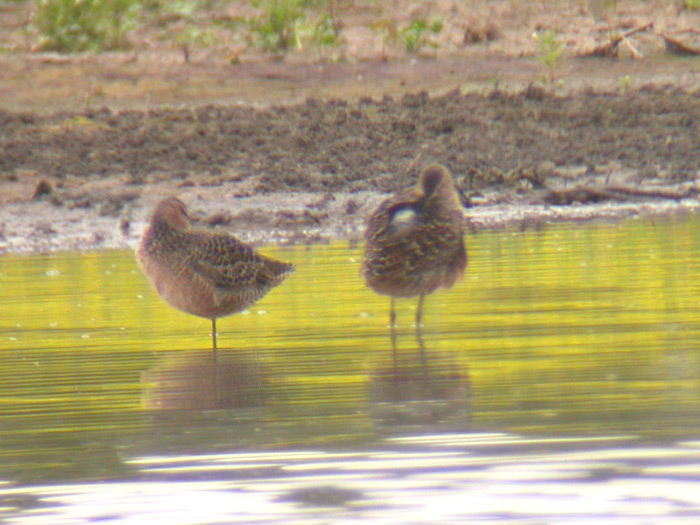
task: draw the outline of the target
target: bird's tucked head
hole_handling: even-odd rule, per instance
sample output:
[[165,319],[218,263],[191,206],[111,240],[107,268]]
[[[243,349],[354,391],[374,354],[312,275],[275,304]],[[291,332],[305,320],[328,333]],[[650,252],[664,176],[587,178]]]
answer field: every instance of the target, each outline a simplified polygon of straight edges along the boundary
[[448,169],[441,165],[436,164],[426,167],[421,173],[419,183],[425,198],[429,200],[436,199],[445,204],[450,204],[459,203],[459,194],[453,178]]
[[173,197],[169,197],[159,202],[156,207],[153,213],[152,224],[174,229],[184,229],[188,227],[190,223],[185,204],[177,198]]

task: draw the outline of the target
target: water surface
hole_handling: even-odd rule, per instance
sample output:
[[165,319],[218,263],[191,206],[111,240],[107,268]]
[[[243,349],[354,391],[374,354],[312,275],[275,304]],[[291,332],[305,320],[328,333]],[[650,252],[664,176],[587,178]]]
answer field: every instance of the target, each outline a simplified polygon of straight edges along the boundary
[[169,523],[367,521],[378,523],[425,523],[479,520],[556,522],[562,519],[644,520],[645,516],[678,522],[698,522],[700,507],[700,329],[700,219],[691,216],[665,220],[636,220],[614,225],[555,225],[536,231],[468,234],[469,266],[463,283],[427,298],[421,339],[413,326],[416,300],[398,300],[398,345],[392,350],[388,326],[388,300],[364,288],[359,272],[362,249],[341,242],[313,247],[262,248],[263,252],[295,263],[297,272],[248,311],[217,322],[219,350],[215,363],[211,354],[210,323],[171,309],[149,288],[130,253],[112,252],[0,257],[0,290],[0,519],[10,523],[77,523],[97,520],[126,522],[170,515]]

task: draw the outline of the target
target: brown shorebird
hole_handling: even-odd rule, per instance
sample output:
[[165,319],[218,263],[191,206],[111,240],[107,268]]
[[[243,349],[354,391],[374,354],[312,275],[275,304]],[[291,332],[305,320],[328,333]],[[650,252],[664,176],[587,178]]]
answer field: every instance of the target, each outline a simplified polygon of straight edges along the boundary
[[197,229],[192,226],[184,203],[176,198],[166,198],[156,205],[150,224],[144,232],[136,253],[140,267],[158,294],[173,307],[190,314],[212,320],[212,348],[216,353],[216,319],[242,311],[261,298],[272,288],[280,284],[293,270],[293,265],[275,260],[256,253],[252,248],[230,234]]
[[395,348],[395,319],[394,298],[419,297],[416,315],[416,328],[419,335],[424,296],[433,292],[439,287],[449,288],[463,275],[467,261],[463,238],[463,216],[459,192],[449,171],[441,165],[431,165],[423,170],[417,184],[413,187],[400,192],[382,202],[369,219],[366,231],[366,242],[363,272],[367,285],[376,292],[391,297],[390,318],[393,344]]

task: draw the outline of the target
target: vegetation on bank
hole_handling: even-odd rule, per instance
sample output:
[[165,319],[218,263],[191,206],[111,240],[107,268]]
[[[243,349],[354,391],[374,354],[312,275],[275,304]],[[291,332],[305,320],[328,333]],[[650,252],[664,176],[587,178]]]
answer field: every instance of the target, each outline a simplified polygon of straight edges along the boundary
[[[52,51],[64,54],[121,50],[179,49],[186,63],[197,49],[201,56],[213,52],[236,64],[244,54],[265,54],[282,59],[291,53],[300,51],[330,61],[363,59],[356,46],[368,46],[370,58],[386,58],[403,54],[425,57],[458,53],[460,48],[498,41],[496,49],[504,42],[514,42],[512,27],[517,17],[518,28],[532,27],[533,43],[518,41],[518,53],[536,56],[543,65],[543,73],[537,77],[545,86],[561,85],[558,64],[562,55],[573,50],[578,56],[617,57],[620,46],[635,58],[644,58],[630,37],[652,30],[663,38],[670,53],[700,55],[700,46],[696,43],[689,46],[663,35],[654,27],[656,14],[670,11],[665,8],[673,5],[678,21],[681,13],[688,14],[684,22],[676,25],[677,30],[693,24],[700,10],[700,0],[670,0],[663,7],[647,9],[641,17],[634,18],[639,0],[629,0],[621,10],[622,0],[589,0],[580,4],[575,1],[557,3],[555,17],[547,2],[540,2],[536,8],[515,2],[493,3],[488,0],[474,0],[450,6],[428,1],[403,5],[375,0],[175,0],[15,0],[5,2],[4,15],[14,9],[21,13],[14,19],[22,37],[0,39],[0,50]],[[565,16],[582,16],[593,22],[588,33],[570,30],[571,24],[559,23]],[[594,49],[581,51],[581,37],[597,43]],[[700,34],[691,28],[684,33]]]
[[[232,45],[240,44],[257,48],[267,53],[282,55],[293,49],[327,49],[338,48],[343,44],[342,23],[337,17],[340,0],[257,0],[241,5],[219,0],[37,0],[27,32],[33,43],[33,49],[71,53],[89,51],[93,52],[128,49],[131,45],[129,36],[145,26],[160,27],[164,30],[158,35],[163,41],[170,40],[182,49],[187,59],[192,48],[209,46],[227,40]],[[437,47],[436,37],[442,32],[443,19],[412,17],[402,22],[380,17],[372,26],[372,30],[383,37],[386,44],[415,54],[427,47]],[[237,11],[250,11],[250,15],[230,14]]]

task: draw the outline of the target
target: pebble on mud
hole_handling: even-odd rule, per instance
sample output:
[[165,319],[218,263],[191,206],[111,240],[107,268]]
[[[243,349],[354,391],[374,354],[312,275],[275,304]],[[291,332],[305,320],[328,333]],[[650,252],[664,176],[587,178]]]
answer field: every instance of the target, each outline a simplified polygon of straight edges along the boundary
[[230,213],[225,211],[223,212],[217,212],[208,217],[202,221],[205,224],[210,227],[223,226],[229,225],[232,221],[232,217]]
[[34,192],[32,196],[32,200],[37,200],[51,195],[54,191],[53,187],[49,181],[43,178],[37,185]]

